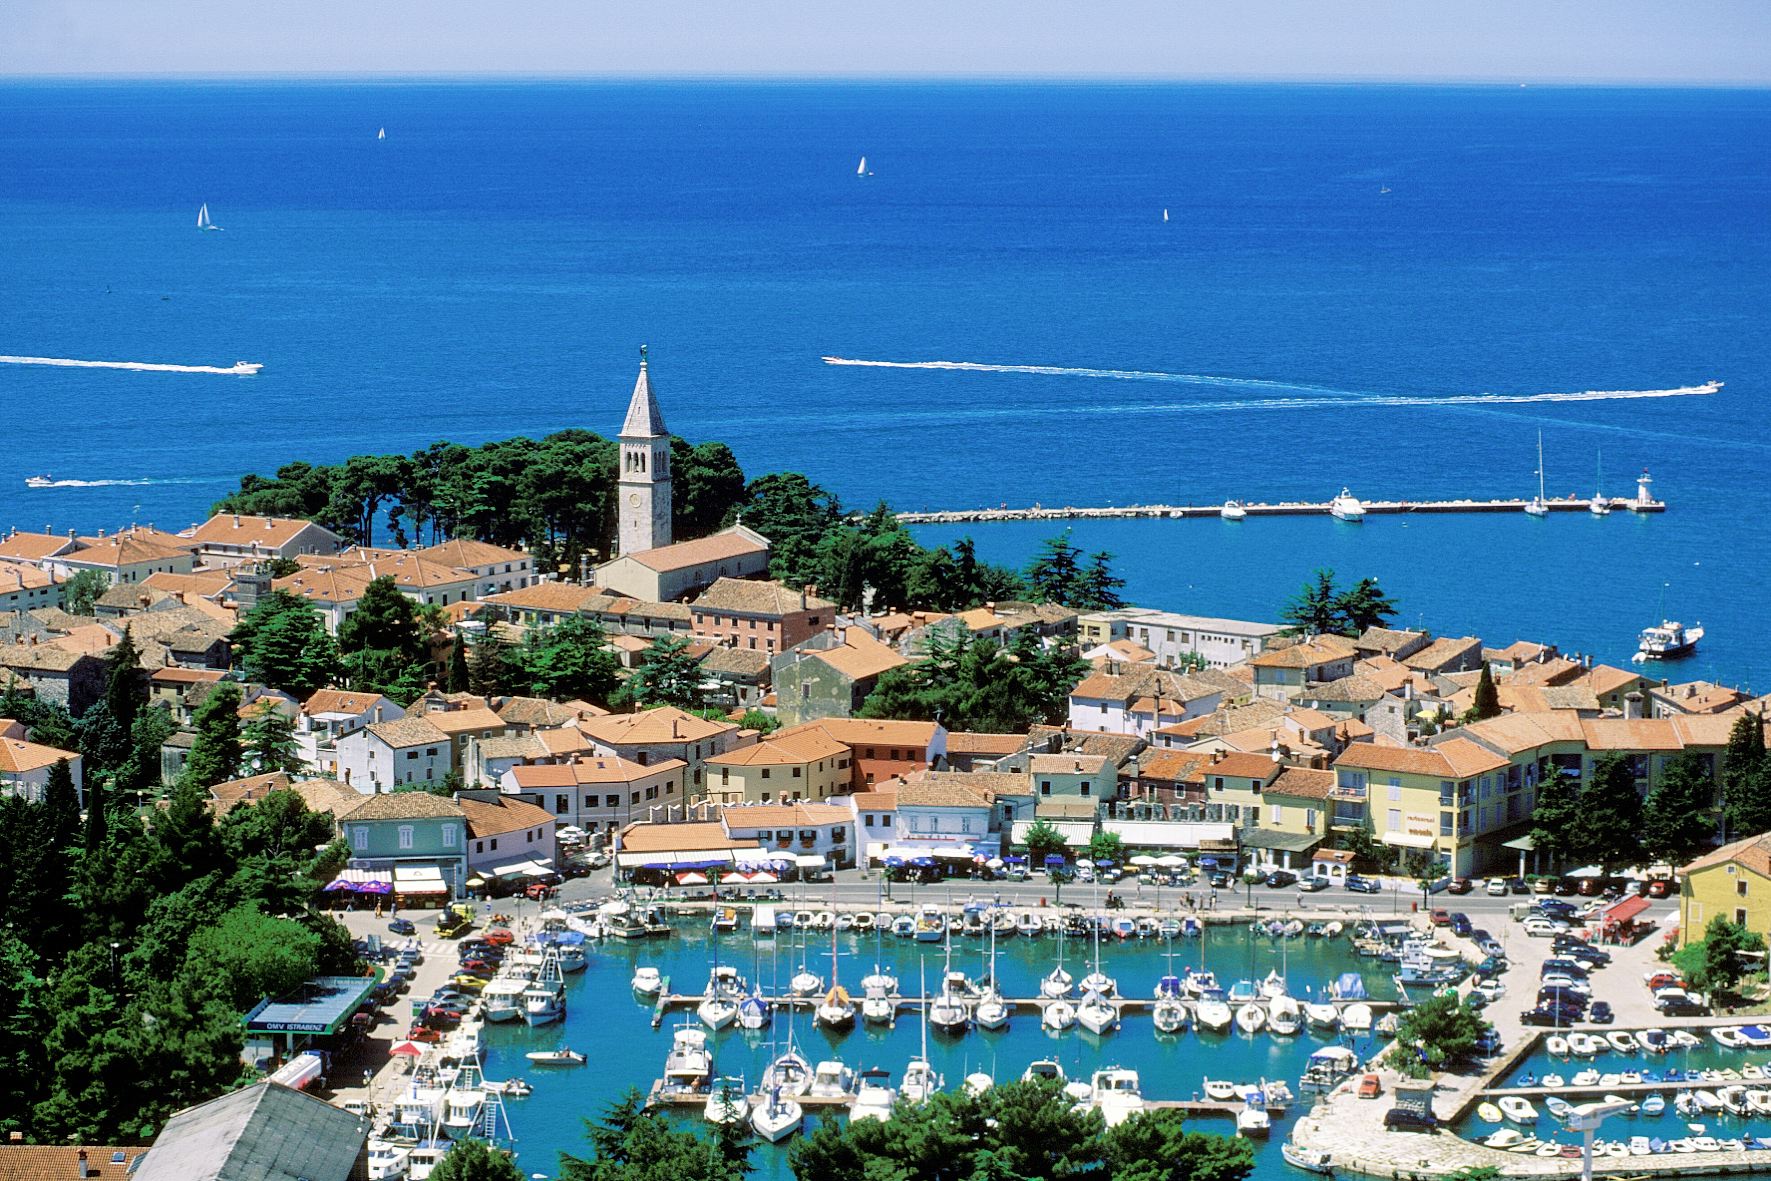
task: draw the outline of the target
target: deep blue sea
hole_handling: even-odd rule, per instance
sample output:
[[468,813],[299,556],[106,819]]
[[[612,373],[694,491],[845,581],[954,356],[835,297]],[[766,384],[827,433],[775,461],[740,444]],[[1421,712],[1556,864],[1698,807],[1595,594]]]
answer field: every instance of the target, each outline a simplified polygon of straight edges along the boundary
[[[1552,492],[1628,491],[1645,465],[1672,509],[1662,518],[1520,517],[1111,523],[1077,527],[1080,545],[1113,550],[1134,600],[1192,612],[1269,618],[1316,565],[1381,578],[1409,622],[1504,643],[1527,636],[1622,662],[1659,610],[1709,628],[1700,654],[1672,674],[1771,685],[1767,502],[1770,497],[1771,92],[1487,87],[384,84],[0,85],[0,354],[196,364],[264,363],[257,378],[0,365],[10,443],[0,457],[0,524],[59,529],[189,524],[245,470],[579,426],[616,431],[643,341],[673,430],[731,442],[748,470],[801,469],[857,506],[931,507],[1329,497],[1344,484],[1366,498],[1529,495],[1541,429]],[[1463,396],[1673,390],[1714,379],[1728,383],[1717,396],[1471,403]],[[1021,562],[1053,527],[976,526],[986,557]],[[1060,374],[825,365],[824,357],[1087,369]],[[26,492],[22,477],[148,482]],[[195,231],[200,202],[225,232]]]

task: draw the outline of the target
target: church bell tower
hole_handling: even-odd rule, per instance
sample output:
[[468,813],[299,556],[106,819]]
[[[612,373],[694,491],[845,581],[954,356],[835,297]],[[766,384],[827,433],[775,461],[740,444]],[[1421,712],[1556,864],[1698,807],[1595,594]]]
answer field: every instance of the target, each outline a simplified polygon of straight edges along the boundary
[[618,483],[618,553],[627,555],[672,544],[672,492],[670,468],[670,437],[649,382],[647,349],[642,345],[639,372],[620,436],[620,471]]

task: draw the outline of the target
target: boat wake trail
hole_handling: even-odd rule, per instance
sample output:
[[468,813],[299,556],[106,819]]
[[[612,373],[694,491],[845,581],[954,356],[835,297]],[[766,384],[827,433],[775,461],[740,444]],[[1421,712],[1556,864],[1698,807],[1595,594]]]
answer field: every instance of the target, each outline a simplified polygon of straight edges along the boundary
[[240,361],[229,367],[141,362],[113,361],[17,356],[0,356],[0,363],[23,365],[130,370],[136,371],[228,375],[249,375],[257,373],[262,367],[261,363]]
[[160,482],[144,478],[137,479],[105,479],[97,480],[55,479],[33,486],[42,488],[81,488],[123,486],[147,486]]
[[1667,389],[1643,390],[1598,390],[1520,394],[1481,393],[1436,395],[1409,395],[1358,391],[1305,383],[1172,372],[1030,365],[1011,365],[958,361],[902,361],[868,360],[826,356],[821,359],[828,365],[899,369],[942,370],[1171,383],[1268,393],[1278,396],[1159,407],[1149,409],[1222,409],[1490,405],[1673,398],[1714,394],[1722,387],[1719,381]]

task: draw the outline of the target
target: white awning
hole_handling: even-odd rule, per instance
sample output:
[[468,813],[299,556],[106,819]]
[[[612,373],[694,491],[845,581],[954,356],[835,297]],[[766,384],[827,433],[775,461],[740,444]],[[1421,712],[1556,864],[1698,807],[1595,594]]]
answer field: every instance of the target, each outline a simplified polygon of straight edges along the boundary
[[745,849],[683,850],[641,852],[629,851],[617,854],[617,864],[622,868],[632,868],[653,865],[668,867],[679,865],[713,863],[717,865],[732,865],[736,859],[746,859],[746,863],[753,864],[758,860],[766,861],[785,856],[758,847]]
[[1400,832],[1388,832],[1381,835],[1381,842],[1389,846],[1419,849],[1432,849],[1436,844],[1436,838],[1429,835]]
[[435,866],[416,866],[396,865],[393,870],[393,880],[395,892],[405,894],[448,894],[448,889],[440,869]]
[[499,866],[489,872],[501,878],[523,876],[542,877],[554,872],[549,866],[533,860],[526,860]]
[[[1086,847],[1092,840],[1094,833],[1094,824],[1090,821],[1047,820],[1046,822],[1063,837],[1068,845],[1078,848]],[[1011,832],[1011,842],[1015,844],[1024,844],[1026,831],[1039,821],[1033,820],[1018,820],[1013,824]]]
[[799,868],[818,868],[827,865],[827,859],[824,855],[806,854],[798,854],[794,859]]
[[1110,819],[1103,822],[1102,830],[1118,835],[1127,846],[1139,848],[1197,849],[1205,842],[1227,843],[1234,840],[1234,825],[1222,822],[1159,821],[1137,821]]

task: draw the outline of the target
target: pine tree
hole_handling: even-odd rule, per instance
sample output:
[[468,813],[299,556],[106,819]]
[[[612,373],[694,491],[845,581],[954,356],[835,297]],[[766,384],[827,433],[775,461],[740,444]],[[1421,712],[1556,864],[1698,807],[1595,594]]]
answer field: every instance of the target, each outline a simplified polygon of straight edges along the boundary
[[1725,812],[1729,828],[1736,838],[1771,831],[1771,760],[1767,759],[1763,717],[1746,710],[1735,722],[1730,733],[1724,757],[1722,780]]
[[1580,792],[1577,781],[1561,774],[1554,764],[1549,765],[1538,785],[1532,818],[1533,826],[1531,833],[1534,848],[1551,862],[1583,859],[1590,846],[1586,843],[1582,822]]
[[1626,756],[1613,752],[1596,760],[1590,780],[1579,796],[1580,825],[1588,859],[1597,862],[1607,871],[1639,863],[1642,855],[1642,798],[1637,791],[1635,777]]
[[1397,612],[1397,604],[1385,595],[1375,578],[1367,577],[1361,579],[1349,590],[1335,599],[1335,608],[1341,619],[1336,630],[1348,636],[1357,636],[1368,628],[1384,626]]
[[1476,720],[1482,720],[1498,716],[1501,712],[1501,707],[1496,686],[1489,665],[1484,661],[1475,690],[1472,711]]
[[241,691],[237,685],[224,681],[214,686],[197,710],[193,719],[196,736],[180,782],[204,789],[236,777],[241,761],[240,723],[238,713],[241,702]]
[[468,655],[469,689],[476,694],[491,696],[507,692],[512,674],[511,646],[489,629],[481,638],[474,642]]
[[242,765],[262,774],[278,772],[297,772],[303,769],[304,761],[294,735],[294,723],[268,702],[263,703],[241,730]]
[[1659,779],[1644,801],[1642,819],[1642,842],[1645,854],[1653,860],[1682,864],[1709,846],[1716,830],[1715,818],[1716,782],[1695,754],[1683,754],[1668,762],[1663,769]]
[[459,632],[455,637],[452,645],[447,680],[447,690],[452,693],[459,693],[468,691],[471,678],[467,657],[467,641]]
[[107,794],[102,779],[94,777],[88,780],[86,787],[86,813],[81,845],[88,858],[96,857],[104,851],[108,838],[108,805]]
[[641,657],[631,676],[615,692],[613,700],[637,706],[669,705],[684,709],[694,708],[699,700],[700,668],[698,659],[687,651],[687,642],[680,637],[668,635],[657,639]]
[[48,847],[56,851],[57,856],[72,846],[81,824],[78,795],[72,778],[70,761],[63,759],[50,766],[42,799],[44,834]]
[[1315,572],[1312,582],[1307,582],[1282,612],[1281,619],[1287,626],[1287,631],[1292,634],[1318,635],[1339,632],[1341,624],[1340,604],[1342,597],[1336,588],[1334,570],[1320,569]]

